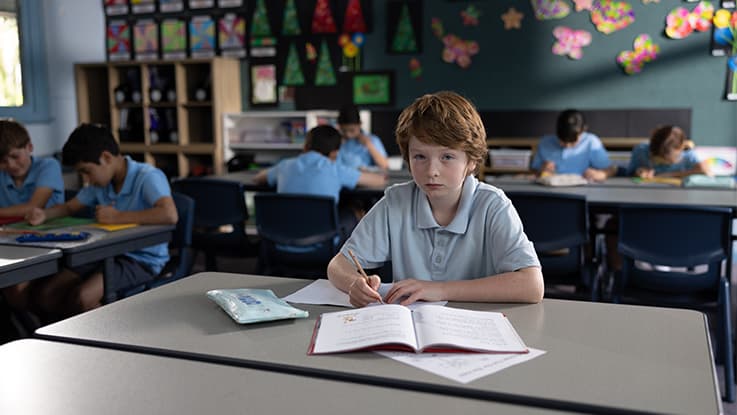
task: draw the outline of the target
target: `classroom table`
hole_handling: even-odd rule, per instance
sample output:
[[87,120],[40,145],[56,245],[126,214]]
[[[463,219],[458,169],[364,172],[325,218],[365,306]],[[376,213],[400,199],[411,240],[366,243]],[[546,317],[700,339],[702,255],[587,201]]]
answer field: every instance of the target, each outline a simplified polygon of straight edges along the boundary
[[[364,196],[382,196],[386,187],[390,185],[407,182],[413,180],[408,171],[397,171],[388,173],[388,177],[386,186],[374,187],[366,187],[358,186],[353,189],[343,189],[340,194],[349,196],[353,195]],[[253,179],[258,172],[252,171],[242,171],[229,173],[221,176],[211,176],[214,178],[235,181],[242,183],[246,191],[259,192],[273,192],[276,188],[263,184],[256,184]]]
[[57,273],[59,268],[59,258],[63,255],[59,249],[9,245],[0,245],[0,288],[4,288],[10,286],[23,282],[51,275]]
[[491,413],[544,415],[565,414],[561,412],[464,398],[452,397],[323,379],[317,379],[266,371],[48,341],[29,339],[0,345],[0,365],[3,369],[0,375],[0,414],[107,414],[278,414],[365,415],[390,414],[487,414]]
[[504,312],[527,345],[546,351],[545,355],[466,384],[458,383],[369,352],[308,356],[307,351],[317,316],[322,312],[337,311],[339,307],[295,305],[310,312],[310,318],[239,326],[204,295],[208,290],[224,288],[269,288],[281,297],[293,292],[311,282],[307,280],[208,272],[198,274],[40,329],[35,333],[41,338],[98,346],[346,381],[541,407],[570,409],[593,413],[622,413],[629,411],[648,413],[717,414],[722,410],[705,316],[695,311],[546,299],[540,304],[449,303],[455,307]]

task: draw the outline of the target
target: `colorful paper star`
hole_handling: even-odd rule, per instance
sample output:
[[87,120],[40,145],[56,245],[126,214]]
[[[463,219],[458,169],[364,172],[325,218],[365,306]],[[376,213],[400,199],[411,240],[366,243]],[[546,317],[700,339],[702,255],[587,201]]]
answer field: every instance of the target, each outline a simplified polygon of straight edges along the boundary
[[501,18],[504,22],[504,26],[505,30],[516,29],[521,29],[521,21],[525,15],[518,11],[513,7],[510,7],[507,12],[501,15]]

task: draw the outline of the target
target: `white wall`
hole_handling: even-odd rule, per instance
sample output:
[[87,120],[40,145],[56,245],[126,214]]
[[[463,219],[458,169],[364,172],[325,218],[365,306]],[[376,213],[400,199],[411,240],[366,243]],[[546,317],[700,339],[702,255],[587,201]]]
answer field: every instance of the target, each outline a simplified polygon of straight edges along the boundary
[[45,124],[27,124],[28,129],[33,141],[36,155],[50,155],[60,150],[68,135],[77,125],[76,101],[73,68],[73,64],[79,62],[96,62],[105,60],[105,27],[102,0],[42,0],[48,74],[50,112],[52,120]]

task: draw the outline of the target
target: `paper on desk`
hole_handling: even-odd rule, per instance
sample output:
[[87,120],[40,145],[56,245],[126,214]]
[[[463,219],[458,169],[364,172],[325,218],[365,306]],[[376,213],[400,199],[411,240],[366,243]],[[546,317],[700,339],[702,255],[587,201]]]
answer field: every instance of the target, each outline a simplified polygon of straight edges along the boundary
[[110,224],[94,223],[90,225],[88,225],[94,227],[108,231],[116,231],[130,228],[138,226],[138,225],[134,223],[114,224]]
[[[293,303],[308,304],[331,305],[353,308],[349,300],[349,296],[335,287],[329,280],[323,279],[318,279],[305,287],[281,299]],[[382,283],[378,291],[383,298],[393,284],[388,283]],[[439,302],[418,302],[417,305],[424,304],[430,304],[445,305],[448,301],[441,301]]]
[[523,354],[492,354],[470,353],[419,353],[384,351],[374,352],[381,355],[449,379],[462,383],[467,383],[510,367],[533,359],[546,353],[542,350],[532,348],[528,348],[529,353]]

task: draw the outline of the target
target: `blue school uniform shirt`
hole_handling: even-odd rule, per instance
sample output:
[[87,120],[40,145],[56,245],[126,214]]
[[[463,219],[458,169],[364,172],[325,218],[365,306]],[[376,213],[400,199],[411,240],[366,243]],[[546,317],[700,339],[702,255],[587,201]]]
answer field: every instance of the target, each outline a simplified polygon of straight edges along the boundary
[[20,187],[16,186],[12,177],[7,172],[0,172],[0,207],[7,207],[28,202],[37,188],[48,188],[52,189],[52,194],[45,206],[47,208],[55,205],[64,203],[64,186],[60,164],[56,159],[50,158],[39,158],[31,157],[31,165],[26,178]]
[[661,173],[672,172],[685,171],[693,169],[700,161],[695,151],[688,149],[683,151],[681,159],[677,162],[672,164],[656,163],[650,159],[650,148],[649,143],[641,143],[634,147],[631,154],[630,163],[628,169],[628,175],[634,175],[636,170],[641,167],[654,169],[656,175]]
[[[120,193],[116,193],[113,182],[104,187],[94,186],[85,186],[77,193],[76,198],[84,205],[92,207],[99,205],[113,205],[119,211],[138,211],[152,208],[158,199],[171,195],[170,187],[166,177],[162,171],[150,165],[132,160],[129,156],[125,156],[127,171]],[[125,255],[146,266],[155,274],[159,273],[169,259],[167,242],[127,253]]]
[[465,179],[458,208],[454,219],[446,226],[440,226],[434,219],[430,205],[425,194],[413,181],[388,187],[384,195],[364,217],[341,249],[341,253],[350,261],[348,251],[352,250],[364,268],[377,268],[391,260],[394,281],[412,278],[420,280],[437,281],[470,280],[540,265],[535,249],[524,233],[521,221],[511,202],[501,190],[469,176]]
[[549,161],[555,162],[556,173],[578,174],[582,175],[587,168],[604,169],[610,167],[611,162],[605,149],[599,138],[592,133],[584,132],[575,146],[571,148],[565,148],[561,146],[558,137],[554,135],[544,136],[539,143],[530,167],[534,170],[540,170],[544,161]]
[[361,173],[358,169],[349,167],[331,160],[327,157],[315,151],[308,151],[296,157],[283,160],[267,171],[267,180],[270,186],[276,186],[279,193],[304,194],[330,196],[338,202],[341,188],[345,187],[351,189],[355,188]]
[[[337,160],[340,163],[353,168],[368,167],[376,165],[367,147],[360,143],[359,139],[347,139],[342,142],[338,155]],[[376,149],[386,158],[387,153],[380,138],[370,133],[368,136]]]

